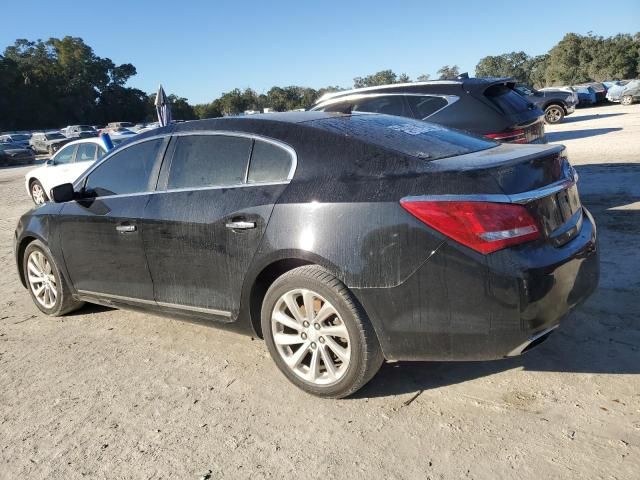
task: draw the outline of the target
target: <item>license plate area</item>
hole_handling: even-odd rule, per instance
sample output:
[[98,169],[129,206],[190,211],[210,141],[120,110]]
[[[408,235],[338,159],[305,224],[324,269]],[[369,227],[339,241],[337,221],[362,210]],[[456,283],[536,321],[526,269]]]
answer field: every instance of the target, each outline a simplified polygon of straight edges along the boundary
[[554,239],[559,244],[564,244],[572,238],[579,232],[582,221],[582,207],[576,183],[567,188],[560,191],[537,200],[528,205],[531,212],[539,221],[543,235],[547,238]]

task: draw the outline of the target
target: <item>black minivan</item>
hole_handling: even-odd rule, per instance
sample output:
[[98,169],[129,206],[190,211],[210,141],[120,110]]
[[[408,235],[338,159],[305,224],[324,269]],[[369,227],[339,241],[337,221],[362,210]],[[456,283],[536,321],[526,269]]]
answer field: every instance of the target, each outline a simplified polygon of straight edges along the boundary
[[265,339],[274,362],[289,380],[306,391],[329,398],[350,395],[372,378],[384,360],[486,360],[518,355],[545,340],[569,311],[588,297],[597,285],[599,264],[595,222],[581,204],[575,174],[561,145],[525,145],[501,144],[429,123],[390,115],[300,112],[186,122],[143,133],[97,162],[74,183],[52,188],[52,202],[37,206],[20,218],[15,234],[15,254],[20,278],[38,308],[48,315],[63,315],[88,302],[149,311],[228,326]]
[[418,82],[386,85],[329,93],[319,99],[311,110],[343,113],[364,112],[389,114],[423,120],[466,131],[502,142],[519,143],[544,143],[544,112],[515,91],[516,84],[513,80],[502,78],[465,78],[467,79]]

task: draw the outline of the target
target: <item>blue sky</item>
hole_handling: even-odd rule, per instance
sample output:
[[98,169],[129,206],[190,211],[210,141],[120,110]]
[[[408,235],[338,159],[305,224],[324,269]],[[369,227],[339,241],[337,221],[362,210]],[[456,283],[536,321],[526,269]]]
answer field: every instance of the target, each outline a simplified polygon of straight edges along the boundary
[[329,85],[351,86],[353,78],[389,68],[398,73],[405,72],[413,78],[422,73],[434,74],[444,64],[456,64],[472,74],[477,61],[483,56],[521,50],[533,55],[546,52],[568,32],[585,33],[589,31],[606,36],[621,32],[632,33],[640,30],[640,0],[582,1],[483,2],[462,0],[445,2],[411,1],[268,1],[182,1],[112,0],[108,2],[57,0],[53,2],[23,0],[5,2],[1,9],[3,20],[0,32],[0,52],[18,38],[37,39],[69,35],[82,37],[99,56],[111,58],[116,63],[133,63],[139,72],[128,84],[151,93],[161,81],[167,91],[188,98],[191,103],[207,102],[235,87],[251,87],[261,93],[273,86],[299,85],[317,88]]

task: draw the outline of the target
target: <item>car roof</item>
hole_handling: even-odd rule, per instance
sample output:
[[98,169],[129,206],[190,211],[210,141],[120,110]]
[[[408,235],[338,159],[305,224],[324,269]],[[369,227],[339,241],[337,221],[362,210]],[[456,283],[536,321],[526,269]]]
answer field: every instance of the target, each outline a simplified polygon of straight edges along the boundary
[[414,90],[428,90],[428,87],[453,88],[459,87],[468,90],[480,88],[484,89],[493,84],[509,82],[515,84],[514,79],[507,77],[488,77],[486,78],[470,78],[450,80],[439,80],[420,82],[399,83],[359,88],[326,93],[315,102],[316,105],[326,101],[357,94],[391,90],[400,91],[405,90],[409,91]]
[[265,124],[272,123],[283,123],[296,124],[340,116],[346,116],[346,114],[331,112],[305,111],[303,112],[277,112],[244,116],[231,116],[208,119],[189,121],[162,128],[162,130],[173,127],[175,132],[203,129],[201,130],[216,129],[227,124],[237,124],[238,120],[248,125],[251,123],[261,123]]

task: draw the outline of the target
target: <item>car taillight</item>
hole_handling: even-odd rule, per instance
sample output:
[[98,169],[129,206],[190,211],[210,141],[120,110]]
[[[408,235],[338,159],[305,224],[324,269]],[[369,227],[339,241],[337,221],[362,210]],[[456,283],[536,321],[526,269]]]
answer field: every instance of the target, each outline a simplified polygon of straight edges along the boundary
[[514,130],[497,133],[484,134],[484,137],[503,142],[520,143],[527,143],[526,133],[524,129],[518,129]]
[[456,241],[483,254],[488,254],[507,247],[531,241],[539,238],[540,234],[537,222],[522,205],[506,203],[498,203],[467,201],[433,201],[407,200],[403,199],[400,203],[402,207],[414,216],[429,226]]

